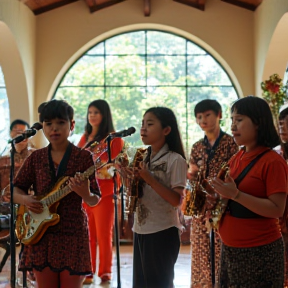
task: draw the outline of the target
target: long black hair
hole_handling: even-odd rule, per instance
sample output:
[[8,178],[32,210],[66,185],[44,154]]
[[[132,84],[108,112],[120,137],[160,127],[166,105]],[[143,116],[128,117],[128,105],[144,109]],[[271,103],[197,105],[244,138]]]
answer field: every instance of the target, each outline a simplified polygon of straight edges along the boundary
[[112,118],[111,111],[109,105],[105,100],[99,99],[91,102],[88,107],[87,112],[85,131],[88,140],[88,136],[92,133],[92,127],[88,119],[88,112],[89,108],[93,106],[99,110],[102,116],[102,121],[98,130],[97,135],[95,135],[94,139],[98,141],[104,138],[110,133],[115,131]]
[[235,112],[235,113],[248,116],[254,124],[258,126],[258,135],[257,144],[263,146],[273,148],[280,144],[280,139],[273,121],[272,113],[268,104],[264,99],[254,96],[248,96],[243,98],[239,99],[232,105],[231,109],[231,113]]
[[179,154],[185,159],[186,159],[184,151],[180,133],[178,127],[177,120],[173,111],[170,109],[166,107],[151,107],[143,114],[145,115],[148,113],[153,113],[160,122],[163,129],[164,128],[170,125],[171,130],[169,134],[166,137],[166,143],[168,144],[169,150],[173,151]]

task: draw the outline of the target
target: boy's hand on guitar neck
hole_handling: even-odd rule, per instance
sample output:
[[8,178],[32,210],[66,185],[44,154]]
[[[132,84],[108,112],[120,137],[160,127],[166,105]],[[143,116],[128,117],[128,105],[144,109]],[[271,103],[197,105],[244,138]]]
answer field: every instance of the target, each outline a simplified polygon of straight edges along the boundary
[[72,190],[73,191],[79,195],[80,197],[85,198],[85,196],[89,196],[90,192],[90,182],[88,178],[81,179],[80,174],[78,171],[73,178],[72,176],[69,180],[69,185]]
[[92,194],[90,191],[90,182],[88,178],[81,178],[81,173],[79,172],[77,172],[73,178],[72,176],[69,180],[69,186],[71,189],[73,191],[79,195],[84,201],[86,203],[90,206],[94,206],[98,203],[99,199],[99,198],[96,194]]
[[37,200],[36,196],[30,195],[22,195],[23,199],[23,203],[26,207],[29,210],[37,214],[42,213],[43,209],[43,207],[42,203],[38,200]]

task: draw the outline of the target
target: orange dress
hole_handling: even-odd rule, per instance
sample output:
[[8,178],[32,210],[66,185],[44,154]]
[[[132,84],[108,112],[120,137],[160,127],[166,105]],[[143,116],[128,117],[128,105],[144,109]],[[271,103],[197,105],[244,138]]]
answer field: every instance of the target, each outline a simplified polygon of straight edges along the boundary
[[[115,216],[113,196],[114,190],[114,182],[113,178],[107,179],[99,179],[100,174],[95,174],[101,193],[101,200],[96,206],[90,207],[84,203],[83,204],[88,216],[90,248],[92,263],[92,269],[93,275],[96,271],[97,245],[99,246],[99,263],[98,276],[101,277],[105,276],[109,279],[111,279],[112,269],[112,258],[113,250],[112,244],[113,238],[114,216]],[[121,138],[114,138],[111,142],[111,158],[114,159],[122,150],[124,142]],[[97,160],[102,157],[102,162],[108,161],[108,157],[107,152],[102,154],[94,151],[97,150],[97,146],[91,147],[84,148],[91,151],[93,155],[93,159],[97,167]],[[86,135],[84,134],[81,138],[78,147],[84,147],[86,143]],[[119,178],[117,182],[119,183]]]

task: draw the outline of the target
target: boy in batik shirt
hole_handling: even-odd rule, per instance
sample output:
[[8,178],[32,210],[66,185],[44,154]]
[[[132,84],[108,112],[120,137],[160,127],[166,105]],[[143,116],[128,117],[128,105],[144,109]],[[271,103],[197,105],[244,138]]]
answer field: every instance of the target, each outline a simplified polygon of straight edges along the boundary
[[[194,111],[197,123],[205,134],[203,138],[193,144],[189,161],[188,178],[194,182],[199,171],[204,179],[208,179],[216,177],[220,169],[222,164],[226,162],[238,151],[238,147],[231,136],[224,132],[220,128],[220,121],[222,117],[222,110],[220,105],[216,100],[206,99],[196,104]],[[209,225],[209,210],[214,209],[206,202],[205,214],[192,217],[191,232],[191,250],[192,254],[191,263],[191,287],[212,287],[212,281],[211,264]],[[220,247],[221,242],[219,237],[216,233],[215,240],[215,278],[216,286],[219,282],[219,269]]]

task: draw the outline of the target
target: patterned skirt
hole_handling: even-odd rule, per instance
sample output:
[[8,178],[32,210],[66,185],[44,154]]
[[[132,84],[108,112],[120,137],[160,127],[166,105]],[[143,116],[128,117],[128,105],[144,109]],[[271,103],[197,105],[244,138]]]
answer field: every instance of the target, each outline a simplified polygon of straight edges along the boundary
[[238,248],[222,245],[221,265],[220,280],[221,288],[283,288],[284,284],[284,246],[283,239],[281,238],[269,244],[261,246],[248,248]]
[[191,238],[190,236],[191,244],[191,284],[190,288],[205,288],[218,287],[219,283],[220,266],[220,262],[221,242],[219,235],[215,233],[215,279],[216,285],[212,285],[211,265],[210,242],[209,234],[205,225],[205,221],[206,221],[204,217],[194,218],[193,216],[191,224]]

